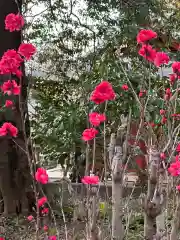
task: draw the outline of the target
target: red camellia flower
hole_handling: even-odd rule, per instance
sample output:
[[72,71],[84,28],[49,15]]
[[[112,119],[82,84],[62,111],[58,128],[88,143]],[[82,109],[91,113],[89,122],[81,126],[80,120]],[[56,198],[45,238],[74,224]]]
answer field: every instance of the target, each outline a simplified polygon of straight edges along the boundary
[[49,209],[48,208],[44,208],[44,210],[43,208],[41,212],[44,216],[44,214],[48,214],[49,213]]
[[36,172],[35,177],[36,181],[37,181],[43,184],[47,184],[48,180],[48,175],[46,169],[42,168],[38,168]]
[[171,164],[169,168],[168,167],[168,172],[173,176],[179,176],[180,174],[180,161],[175,161],[177,162],[171,163]]
[[94,139],[98,133],[98,132],[99,131],[94,128],[88,128],[90,129],[85,129],[82,134],[82,138],[84,141],[88,141]]
[[30,221],[31,221],[35,218],[31,215],[30,215],[26,218]]
[[170,88],[167,88],[165,92],[166,92],[167,95],[171,95],[172,94]]
[[43,229],[44,231],[48,231],[48,226],[46,225],[44,225]]
[[5,240],[5,238],[1,237],[0,236],[0,240]]
[[178,75],[180,75],[180,62],[174,62],[172,65],[173,72]]
[[33,44],[29,43],[22,43],[19,47],[18,52],[21,56],[25,57],[26,60],[30,60],[32,56],[36,53],[36,48]]
[[97,85],[95,89],[92,93],[90,97],[90,100],[96,103],[97,104],[99,104],[109,100],[114,100],[115,98],[115,93],[111,85],[108,81],[103,81],[98,85]]
[[125,91],[127,91],[129,88],[127,84],[124,84],[120,87]]
[[146,92],[146,90],[140,90],[139,95],[140,98],[145,96]]
[[14,50],[9,50],[5,52],[2,57],[0,61],[0,74],[7,74],[11,73],[16,75],[17,71],[18,73],[18,68],[19,68],[23,60],[18,53]]
[[143,29],[142,31],[141,29],[137,36],[137,42],[140,43],[145,43],[150,40],[154,38],[157,38],[157,33],[149,29],[150,30],[146,29]]
[[176,113],[174,114],[171,115],[171,116],[177,119],[179,119],[180,118],[180,114]]
[[142,45],[142,46],[138,53],[147,60],[151,62],[154,62],[156,55],[156,50],[153,49],[151,45]]
[[13,137],[17,137],[18,131],[18,130],[14,125],[13,127],[12,123],[6,122],[1,126],[0,131],[0,136],[4,136],[8,135]]
[[169,100],[170,99],[172,95],[170,87],[169,89],[168,87],[165,91],[165,98],[164,96],[165,100]]
[[163,52],[157,52],[156,54],[156,58],[155,56],[154,62],[155,66],[159,67],[164,64],[168,64],[170,60],[169,56],[165,53]]
[[6,100],[5,104],[5,108],[6,106],[8,108],[13,106],[13,102],[10,100]]
[[166,111],[164,109],[160,109],[160,115],[164,115]]
[[57,237],[55,236],[51,236],[50,235],[49,240],[57,240]]
[[47,201],[47,198],[45,197],[43,197],[39,199],[38,202],[38,207],[40,207],[44,205]]
[[171,85],[173,85],[175,82],[177,78],[177,75],[175,74],[170,74],[169,77]]
[[9,81],[4,82],[2,86],[1,87],[2,90],[4,94],[7,93],[9,95],[19,95],[20,93],[20,87],[16,82],[15,80],[7,80]]
[[157,125],[153,122],[150,122],[149,125],[153,128]]
[[82,183],[87,184],[98,184],[99,182],[99,177],[97,176],[84,176],[81,180]]
[[89,116],[89,122],[94,126],[99,126],[102,121],[103,123],[106,119],[106,118],[105,114],[100,114],[96,112],[92,112],[94,113],[90,113]]
[[20,31],[24,25],[24,21],[23,17],[19,14],[17,14],[11,13],[7,15],[5,19],[5,29],[10,31],[11,32],[16,31]]
[[176,185],[176,190],[180,191],[180,185],[178,185],[177,187]]
[[160,152],[160,157],[163,161],[166,157],[166,156],[164,152],[163,152],[161,154]]
[[165,124],[167,121],[167,119],[164,115],[161,120],[161,124]]

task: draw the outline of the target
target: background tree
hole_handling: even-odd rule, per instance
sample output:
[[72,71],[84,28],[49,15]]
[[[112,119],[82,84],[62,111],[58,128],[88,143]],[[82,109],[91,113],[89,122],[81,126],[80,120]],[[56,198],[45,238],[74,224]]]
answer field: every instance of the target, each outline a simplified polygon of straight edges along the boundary
[[[177,35],[175,30],[178,23],[178,17],[170,9],[169,3],[162,5],[161,1],[134,1],[118,2],[113,0],[109,2],[101,2],[84,1],[84,3],[69,1],[71,2],[55,1],[53,4],[49,1],[39,2],[43,9],[41,13],[34,16],[32,23],[33,29],[27,37],[36,39],[38,44],[41,45],[38,61],[40,67],[36,67],[39,74],[43,74],[40,81],[35,81],[36,96],[38,104],[36,108],[37,113],[33,119],[34,132],[36,141],[41,145],[46,157],[50,161],[49,164],[54,164],[50,159],[58,159],[62,152],[67,151],[73,151],[75,142],[79,144],[81,141],[81,133],[88,113],[92,106],[87,100],[94,86],[102,79],[108,79],[115,87],[117,93],[117,101],[108,106],[108,119],[109,133],[120,124],[120,118],[121,114],[126,114],[132,105],[133,119],[139,118],[139,111],[137,107],[134,103],[133,96],[130,91],[125,92],[120,88],[124,84],[128,84],[127,77],[124,73],[126,70],[131,83],[137,94],[144,89],[148,89],[149,80],[145,81],[143,79],[149,79],[149,64],[142,65],[142,59],[137,56],[136,41],[136,35],[139,29],[144,27],[156,29],[158,33],[158,39],[153,42],[154,46],[158,47],[162,47],[168,51],[172,50],[177,52],[177,40],[173,40]],[[160,121],[156,115],[157,104],[161,105],[162,101],[160,99],[150,103],[155,107],[150,106],[150,110],[149,121],[155,120],[156,122]],[[157,68],[154,68],[150,76],[152,85],[154,86],[162,83],[157,72]],[[172,18],[177,20],[173,27],[169,25],[167,15],[171,14]],[[48,133],[48,139],[44,137],[44,132]],[[63,142],[59,142],[60,136],[63,137]],[[76,127],[72,126],[72,122],[76,122]],[[45,79],[49,80],[46,85]],[[54,92],[58,92],[57,96]]]

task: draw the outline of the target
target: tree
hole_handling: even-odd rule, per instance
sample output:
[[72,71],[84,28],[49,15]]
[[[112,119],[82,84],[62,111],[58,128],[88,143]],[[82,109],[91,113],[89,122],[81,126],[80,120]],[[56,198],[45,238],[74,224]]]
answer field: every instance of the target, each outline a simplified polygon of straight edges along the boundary
[[35,108],[35,113],[32,117],[32,123],[33,135],[36,143],[43,146],[43,151],[45,158],[46,164],[52,166],[60,162],[63,166],[65,158],[60,160],[62,154],[66,152],[67,153],[73,152],[73,148],[81,145],[80,134],[86,124],[82,124],[85,120],[85,108],[82,104],[82,108],[77,109],[76,107],[82,103],[77,93],[74,87],[74,93],[70,95],[73,91],[74,86],[70,84],[67,86],[62,83],[58,81],[45,81],[42,79],[36,79],[34,82],[34,89],[37,93],[34,96],[37,102],[37,106]]
[[[149,73],[148,64],[142,65],[141,60],[136,53],[135,40],[138,29],[144,26],[158,28],[158,39],[153,43],[158,47],[162,46],[167,49],[170,41],[172,33],[166,37],[166,32],[169,32],[170,27],[165,25],[167,29],[159,30],[167,21],[165,14],[160,13],[161,2],[157,1],[128,1],[120,3],[115,0],[95,3],[91,1],[84,1],[83,8],[81,12],[77,10],[78,2],[70,4],[71,3],[55,1],[52,5],[49,1],[44,1],[46,11],[39,15],[32,23],[34,31],[28,36],[31,38],[38,36],[37,42],[43,46],[38,59],[40,65],[44,66],[48,71],[48,75],[44,75],[49,79],[47,85],[44,78],[42,81],[35,81],[35,88],[38,94],[38,105],[36,108],[37,115],[33,118],[34,132],[36,141],[41,144],[44,153],[50,164],[54,165],[50,159],[57,159],[65,151],[73,151],[74,146],[74,142],[81,143],[82,122],[85,123],[85,119],[92,105],[86,100],[95,85],[102,79],[107,79],[114,83],[116,89],[119,93],[117,102],[112,104],[108,108],[112,110],[108,118],[108,124],[115,123],[113,127],[117,129],[117,123],[115,119],[122,114],[127,114],[130,105],[133,107],[133,119],[138,118],[139,112],[138,108],[133,103],[133,97],[131,92],[124,92],[120,90],[121,86],[127,82],[124,70],[128,69],[128,75],[137,94],[138,94],[142,87],[148,89],[148,83],[143,83],[144,71],[147,78]],[[156,68],[151,75],[152,82],[156,82]],[[55,136],[63,136],[63,141],[59,141]],[[48,133],[48,138],[43,137],[45,132]],[[164,7],[166,14],[169,10],[166,6]],[[75,98],[71,98],[74,91]],[[155,110],[151,108],[151,114]],[[112,131],[112,125],[108,130]],[[60,84],[54,84],[54,81]],[[79,116],[78,120],[75,115]],[[77,123],[72,125],[72,122]]]
[[[95,31],[96,41],[100,35],[103,43],[93,51],[85,56],[77,58],[80,62],[78,70],[79,76],[79,85],[83,86],[88,96],[96,84],[103,78],[107,78],[112,83],[117,94],[117,100],[115,104],[110,102],[106,111],[107,115],[110,120],[110,132],[115,132],[120,126],[120,114],[126,115],[132,110],[132,119],[138,123],[138,129],[135,135],[135,140],[131,147],[130,156],[124,158],[126,164],[129,158],[132,160],[134,155],[138,155],[139,147],[137,143],[139,139],[144,141],[148,147],[147,155],[149,166],[145,171],[148,181],[148,192],[143,204],[145,215],[145,227],[144,233],[145,239],[152,240],[153,237],[160,238],[159,228],[156,224],[156,219],[164,210],[163,206],[164,202],[163,188],[160,183],[160,179],[163,175],[168,166],[168,161],[172,161],[170,156],[173,147],[176,142],[175,134],[178,123],[172,119],[172,114],[179,110],[177,83],[171,86],[172,92],[168,93],[170,84],[168,77],[164,76],[160,77],[158,73],[158,68],[141,59],[137,54],[135,39],[138,30],[141,26],[142,18],[138,19],[140,12],[144,14],[146,27],[152,27],[156,29],[160,29],[157,40],[151,42],[153,46],[165,51],[171,56],[172,47],[169,42],[174,42],[172,31],[167,23],[166,15],[169,11],[168,7],[166,14],[159,14],[160,12],[153,8],[152,1],[140,7],[142,11],[139,11],[139,4],[143,1],[139,1],[137,7],[135,3],[132,8],[129,7],[130,1],[121,9],[121,14],[125,16],[121,22],[118,17],[113,21],[109,20],[110,14],[119,6],[116,1],[106,2],[102,1],[96,2],[88,1],[88,13],[94,21],[100,18]],[[122,215],[120,211],[122,208],[119,202],[122,197],[122,181],[123,173],[119,170],[122,165],[122,143],[116,143],[116,154],[113,161],[117,171],[113,171],[113,215],[113,234],[114,239],[119,239],[118,237],[123,235],[122,224]],[[178,225],[177,221],[179,214],[179,202],[177,202],[177,208],[171,235],[171,239],[177,239]],[[91,59],[90,72],[83,70],[83,64],[87,59]],[[165,152],[168,156],[165,162],[165,168],[162,164],[160,156],[160,151]],[[94,106],[86,102],[87,105],[100,112],[104,111],[104,106]],[[66,74],[60,69],[59,79],[63,82],[64,78],[70,80]],[[123,84],[128,85],[130,91],[124,91],[119,87]],[[163,108],[166,108],[167,116],[162,116],[158,111]],[[141,98],[138,94],[146,88],[146,94]],[[94,35],[91,28],[89,36],[91,42]],[[53,69],[58,69],[63,65],[58,63]],[[57,62],[58,51],[55,51],[54,58]],[[133,12],[136,17],[131,22]],[[123,43],[128,45],[122,49]],[[115,120],[114,129],[111,125]],[[117,226],[122,226],[117,231]],[[177,47],[173,47],[177,53]],[[56,11],[52,7],[51,11]],[[114,25],[119,27],[114,29]],[[89,111],[85,112],[88,116]],[[70,14],[72,16],[72,7]],[[79,24],[84,27],[84,24]]]
[[[127,6],[122,8],[116,1],[92,4],[88,1],[84,2],[84,9],[81,13],[75,10],[79,3],[70,4],[65,2],[56,2],[52,4],[48,1],[43,2],[48,9],[36,18],[32,24],[34,31],[28,36],[33,39],[36,33],[38,36],[38,43],[40,42],[43,47],[39,55],[39,63],[48,69],[48,76],[49,80],[48,83],[54,91],[42,90],[47,88],[47,84],[43,83],[44,80],[35,84],[38,95],[37,101],[40,105],[36,108],[37,112],[37,116],[44,116],[41,125],[46,132],[45,126],[52,126],[48,120],[52,119],[52,115],[59,116],[54,119],[56,127],[52,131],[48,130],[48,139],[45,140],[43,133],[44,143],[51,139],[50,134],[54,140],[52,147],[57,145],[56,150],[49,149],[50,144],[43,144],[43,139],[41,139],[42,148],[46,150],[48,148],[51,155],[44,151],[48,159],[57,158],[57,155],[52,153],[64,151],[67,147],[62,145],[67,144],[69,149],[74,148],[72,144],[75,140],[79,142],[82,129],[81,123],[84,122],[85,116],[91,106],[87,100],[86,100],[92,89],[102,78],[109,78],[111,75],[111,80],[115,83],[118,89],[126,80],[122,71],[115,61],[117,58],[116,49],[118,53],[122,45],[127,46],[131,46],[131,56],[133,56],[135,51],[134,44],[135,37],[140,21],[143,17],[144,11],[139,12],[136,3],[132,10],[128,10]],[[122,104],[120,95],[118,104],[112,103],[111,107],[113,110],[108,119],[113,122],[117,115],[123,113],[131,103],[126,101]],[[66,140],[62,144],[55,140],[53,136],[57,136],[66,128]],[[141,3],[142,8],[147,8],[146,13],[150,7],[153,12],[157,12],[157,3],[154,7],[148,0],[148,3]],[[138,85],[138,79],[141,78],[141,73],[135,75],[132,68],[131,75],[133,72],[133,85]],[[34,121],[35,125],[36,139],[41,135],[37,124],[42,121]],[[69,105],[66,98],[71,98],[72,91],[77,98],[71,100]],[[76,125],[75,133],[70,121],[79,121]],[[124,57],[128,54],[125,46],[121,50]],[[120,13],[128,15],[122,19],[118,18]],[[57,90],[57,84],[52,84],[54,80],[59,82],[59,90]],[[129,16],[135,11],[136,15],[132,20]],[[125,99],[129,101],[129,94],[124,94]],[[43,25],[39,23],[39,19],[43,18]],[[77,115],[81,118],[71,120],[71,119]],[[139,61],[134,64],[134,68],[138,67]],[[123,61],[123,66],[126,68],[128,64]],[[46,95],[42,96],[42,91],[46,91]],[[43,110],[46,105],[49,110]],[[146,21],[149,22],[149,18],[147,17]],[[51,114],[54,108],[54,114]],[[62,25],[60,27],[56,23]]]
[[[15,140],[10,137],[1,137],[0,142],[0,188],[2,196],[4,209],[2,210],[6,214],[20,212],[23,208],[23,210],[27,209],[28,203],[26,195],[26,192],[30,186],[31,182],[30,172],[28,163],[27,152],[27,139],[29,136],[30,129],[29,128],[29,122],[27,110],[27,83],[24,75],[21,82],[13,75],[12,78],[21,84],[21,94],[19,97],[5,96],[1,93],[1,106],[3,106],[6,99],[10,99],[14,101],[14,109],[12,110],[6,109],[0,113],[0,119],[1,125],[5,122],[11,122],[18,128],[19,132],[18,136]],[[6,16],[10,13],[14,13],[16,14],[21,11],[22,5],[22,1],[20,0],[16,1],[12,0],[2,0],[0,3],[0,33],[1,37],[0,42],[0,59],[6,51],[10,49],[14,49],[17,50],[22,41],[22,32],[10,32],[5,29],[5,20]],[[10,78],[10,75],[0,75],[1,84]],[[22,71],[24,74],[24,67],[22,64]]]

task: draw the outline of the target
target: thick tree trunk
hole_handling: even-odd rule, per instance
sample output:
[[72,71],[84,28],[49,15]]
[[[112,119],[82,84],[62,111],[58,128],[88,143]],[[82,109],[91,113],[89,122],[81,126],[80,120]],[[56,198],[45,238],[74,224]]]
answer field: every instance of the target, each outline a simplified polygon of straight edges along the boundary
[[13,184],[13,180],[10,175],[11,175],[10,173],[8,157],[7,150],[8,146],[7,144],[7,140],[1,140],[0,143],[0,182],[0,186],[3,198],[4,204],[4,213],[7,214],[11,212],[15,212],[16,208],[16,193]]
[[[22,82],[22,92],[20,97],[23,113],[21,111],[19,105],[19,98],[15,96],[13,100],[15,103],[15,110],[7,110],[11,112],[0,113],[0,126],[7,121],[11,122],[18,128],[19,132],[18,136],[14,141],[8,137],[0,137],[0,187],[4,204],[4,214],[15,213],[19,213],[22,207],[27,209],[27,205],[26,192],[25,188],[30,185],[30,176],[27,156],[26,152],[24,132],[23,131],[24,117],[27,111],[27,105],[26,101],[27,93],[27,88],[25,80],[25,77],[23,77]],[[10,32],[5,29],[5,18],[9,13],[13,13],[17,14],[20,9],[21,11],[22,4],[22,0],[1,0],[0,3],[0,58],[3,56],[4,52],[10,49],[15,49],[17,50],[21,42],[21,31],[17,32]],[[0,84],[9,79],[9,76],[0,75]],[[27,128],[26,129],[29,134],[29,124],[26,124]],[[1,106],[4,102],[0,104]]]

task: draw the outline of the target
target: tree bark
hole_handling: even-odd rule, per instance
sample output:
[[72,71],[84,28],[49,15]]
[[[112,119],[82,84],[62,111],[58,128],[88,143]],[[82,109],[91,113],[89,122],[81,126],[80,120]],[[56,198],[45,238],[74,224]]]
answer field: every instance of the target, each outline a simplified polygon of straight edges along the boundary
[[[28,201],[26,197],[26,190],[25,188],[31,184],[30,174],[26,150],[25,142],[25,138],[23,130],[23,125],[25,121],[26,130],[29,135],[29,118],[24,119],[25,115],[28,116],[27,107],[27,84],[23,76],[21,87],[21,94],[20,98],[16,97],[11,98],[15,104],[15,109],[9,113],[3,112],[0,115],[0,126],[5,122],[11,122],[18,128],[19,132],[18,137],[14,140],[9,137],[0,137],[0,188],[2,196],[4,203],[4,214],[15,213],[21,213],[22,207],[27,210]],[[6,51],[10,49],[15,49],[16,51],[21,43],[21,31],[10,32],[5,29],[5,18],[9,13],[13,13],[17,14],[21,10],[22,4],[22,0],[1,0],[0,3],[0,59]],[[10,78],[10,76],[0,75],[0,83],[2,83]],[[13,77],[18,83],[20,81],[13,76]],[[20,103],[22,108],[23,112],[22,114],[20,107]],[[22,70],[24,73],[24,66],[22,66]],[[1,102],[0,105],[5,104]]]
[[178,194],[177,199],[177,205],[173,220],[171,233],[170,236],[170,240],[178,240],[179,238],[180,222],[180,197]]
[[1,140],[0,143],[0,186],[3,198],[4,206],[4,213],[6,214],[11,213],[16,211],[16,202],[17,198],[13,184],[13,180],[10,175],[10,171],[8,158],[7,151],[8,146],[6,140]]
[[98,233],[97,223],[98,211],[99,211],[98,206],[97,192],[97,188],[96,187],[92,187],[94,188],[91,188],[91,207],[89,215],[91,216],[91,221],[90,232],[91,238],[89,239],[94,240],[99,240]]
[[159,153],[154,145],[150,148],[149,155],[149,168],[148,185],[148,189],[147,196],[144,203],[145,214],[144,221],[144,236],[146,240],[152,240],[156,237],[157,231],[157,227],[156,218],[161,212],[163,203],[161,198],[162,194],[160,191],[158,181],[159,183],[159,175],[160,157]]
[[114,141],[114,137],[116,137],[112,134],[111,138],[111,142],[110,144],[111,148],[110,154],[110,158],[112,158],[112,153],[114,152],[114,155],[112,161],[112,240],[122,240],[124,237],[124,229],[122,221],[123,213],[122,199],[123,183],[123,171],[122,167],[123,155],[122,151],[123,149],[123,143],[121,137],[117,137],[116,140],[114,151],[113,151]]

